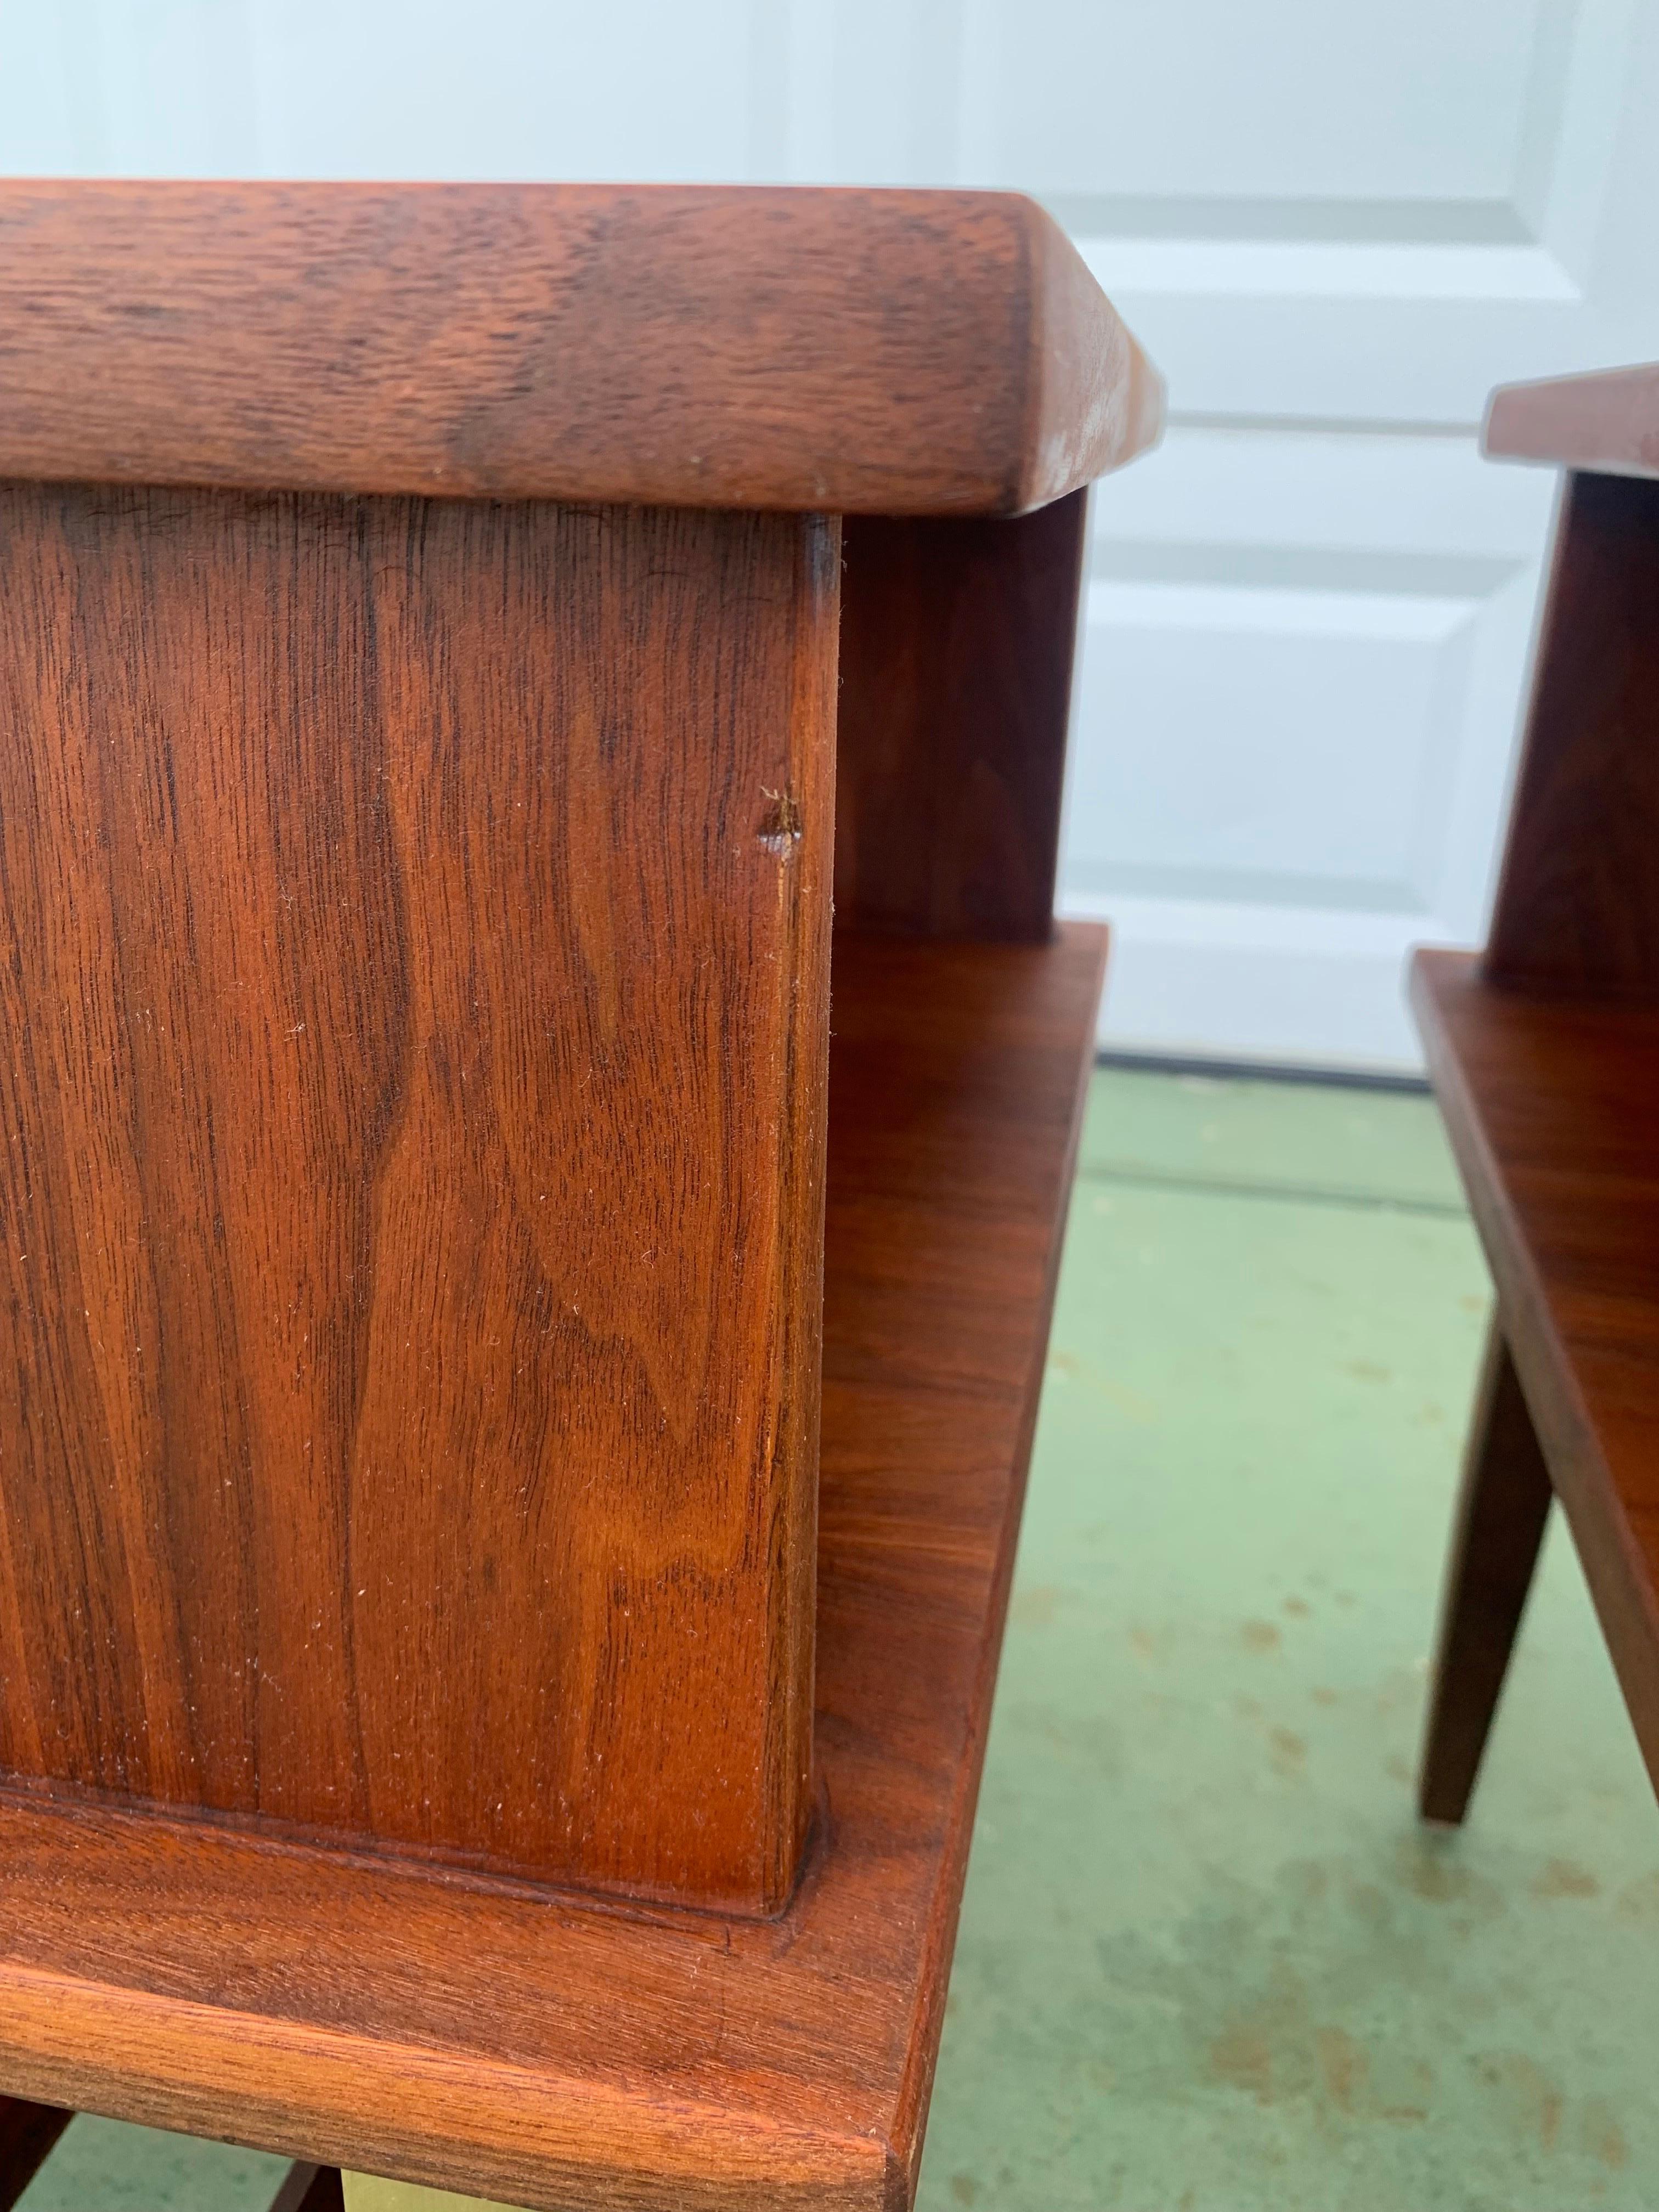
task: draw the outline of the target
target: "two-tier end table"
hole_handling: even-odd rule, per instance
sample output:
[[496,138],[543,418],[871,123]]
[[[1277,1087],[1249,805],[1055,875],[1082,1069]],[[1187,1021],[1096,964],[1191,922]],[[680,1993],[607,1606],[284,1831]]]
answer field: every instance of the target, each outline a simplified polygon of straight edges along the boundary
[[1526,735],[1489,943],[1483,955],[1419,955],[1414,994],[1433,1079],[1497,1285],[1497,1313],[1471,1440],[1452,1554],[1422,1784],[1422,1809],[1431,1820],[1461,1821],[1475,1778],[1554,1496],[1564,1507],[1650,1776],[1659,1784],[1659,366],[1500,389],[1489,410],[1485,447],[1493,456],[1551,463],[1565,471],[1536,650]]
[[0,187],[0,2074],[15,2180],[64,2109],[90,2109],[536,2208],[892,2212],[914,2191],[1035,1407],[1104,940],[1051,917],[1087,484],[1156,436],[1161,388],[1065,238],[1027,201],[962,192],[9,184]]

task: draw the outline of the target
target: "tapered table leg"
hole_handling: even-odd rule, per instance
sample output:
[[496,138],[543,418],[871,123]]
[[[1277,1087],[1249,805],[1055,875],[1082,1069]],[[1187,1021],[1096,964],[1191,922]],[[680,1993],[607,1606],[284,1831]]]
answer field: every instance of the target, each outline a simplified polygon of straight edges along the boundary
[[1506,1341],[1495,1322],[1489,1340],[1468,1450],[1445,1589],[1419,1789],[1419,1809],[1425,1820],[1452,1824],[1462,1821],[1474,1784],[1539,1554],[1552,1495],[1548,1475]]
[[69,2111],[9,2097],[0,2097],[0,2212],[8,2212],[23,2193],[73,2116]]

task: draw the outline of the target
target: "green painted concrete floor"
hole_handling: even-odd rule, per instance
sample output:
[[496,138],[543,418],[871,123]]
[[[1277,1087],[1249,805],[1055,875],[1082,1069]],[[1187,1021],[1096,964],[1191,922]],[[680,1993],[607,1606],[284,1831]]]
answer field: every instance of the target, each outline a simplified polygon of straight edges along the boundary
[[[1659,2038],[1659,1820],[1568,1542],[1555,1528],[1474,1814],[1460,1837],[1425,1835],[1413,1821],[1410,1784],[1456,1463],[1487,1307],[1487,1279],[1428,1100],[1419,1096],[1107,1071],[1095,1079],[922,2180],[921,2212],[1554,2212],[1659,2203],[1659,2124],[1650,2081]],[[269,2203],[277,2161],[82,2119],[21,2201],[27,2212],[240,2212]]]

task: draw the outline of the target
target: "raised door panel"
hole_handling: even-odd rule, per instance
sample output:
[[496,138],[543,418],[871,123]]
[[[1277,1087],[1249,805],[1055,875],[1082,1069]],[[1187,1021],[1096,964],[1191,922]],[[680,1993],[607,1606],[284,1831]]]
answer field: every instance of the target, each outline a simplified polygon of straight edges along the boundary
[[1062,867],[1066,905],[1116,926],[1104,1036],[1124,1049],[1409,1066],[1416,1049],[1399,982],[1406,952],[1425,939],[1474,941],[1482,928],[1512,750],[1515,708],[1553,489],[1547,475],[1489,469],[1462,438],[1278,433],[1242,428],[1176,428],[1142,467],[1099,488]]
[[1021,186],[1060,214],[1170,384],[1165,448],[1097,491],[1061,905],[1117,926],[1102,1037],[1125,1048],[1410,1068],[1420,1062],[1401,987],[1405,951],[1425,938],[1476,942],[1484,929],[1553,489],[1548,475],[1488,469],[1474,450],[1486,390],[1503,378],[1659,352],[1659,268],[1637,246],[1659,184],[1659,143],[1644,121],[1659,91],[1659,11],[1618,0],[1426,0],[1363,15],[1297,0],[1241,11],[1214,0],[1176,3],[849,1],[794,13],[793,173]]
[[963,0],[961,35],[963,165],[988,180],[1090,203],[1151,204],[1165,231],[1182,203],[1221,202],[1234,232],[1261,218],[1257,204],[1493,200],[1505,192],[1529,94],[1530,46],[1542,0],[1400,0],[1389,9],[1331,9],[1324,0],[1261,0],[1244,9],[1207,0],[1118,0],[1103,8],[1063,0]]

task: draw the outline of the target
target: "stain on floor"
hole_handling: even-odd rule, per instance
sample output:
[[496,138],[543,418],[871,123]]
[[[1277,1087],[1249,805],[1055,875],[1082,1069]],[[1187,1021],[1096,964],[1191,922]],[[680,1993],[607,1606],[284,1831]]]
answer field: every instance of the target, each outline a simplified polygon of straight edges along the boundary
[[921,2212],[1544,2212],[1659,2203],[1659,2145],[1648,2055],[1659,2041],[1659,1819],[1568,1542],[1556,1527],[1469,1826],[1453,1837],[1416,1826],[1411,1790],[1452,1491],[1489,1300],[1486,1273],[1428,1099],[1333,1088],[1204,1082],[1112,1069],[1096,1077],[921,2185]]

